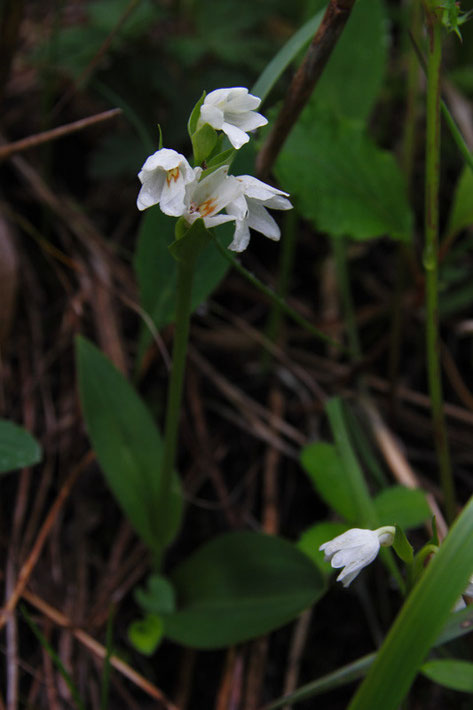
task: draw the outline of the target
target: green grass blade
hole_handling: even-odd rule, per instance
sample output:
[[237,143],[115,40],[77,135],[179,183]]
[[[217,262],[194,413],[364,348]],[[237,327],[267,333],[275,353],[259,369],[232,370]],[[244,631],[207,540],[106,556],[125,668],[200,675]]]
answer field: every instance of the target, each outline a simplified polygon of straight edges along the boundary
[[427,567],[423,576],[406,601],[385,640],[374,663],[349,706],[349,710],[396,710],[406,695],[426,655],[444,626],[455,603],[466,587],[473,570],[473,498],[471,498],[438,551]]
[[23,617],[33,633],[48,654],[64,680],[71,694],[75,704],[78,710],[85,710],[85,706],[80,697],[78,690],[59,657],[28,613],[23,605],[20,605],[20,610]]
[[[322,677],[308,683],[289,694],[280,698],[266,706],[264,710],[277,710],[281,707],[294,704],[348,684],[364,676],[376,658],[377,653],[371,653],[356,660]],[[434,646],[438,646],[472,632],[473,626],[473,607],[470,606],[451,615],[441,633],[436,640]]]
[[284,71],[295,58],[300,51],[310,40],[317,30],[324,15],[325,9],[317,13],[302,26],[288,41],[274,57],[265,68],[260,76],[250,91],[264,101],[275,84]]

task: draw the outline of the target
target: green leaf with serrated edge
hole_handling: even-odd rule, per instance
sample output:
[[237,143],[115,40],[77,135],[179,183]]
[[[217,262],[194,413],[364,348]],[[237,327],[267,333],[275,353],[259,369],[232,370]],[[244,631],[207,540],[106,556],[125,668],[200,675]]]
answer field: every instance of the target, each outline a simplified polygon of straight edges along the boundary
[[202,95],[193,108],[190,115],[188,122],[188,133],[190,137],[195,133],[200,115],[200,110],[206,96],[205,90]]
[[160,468],[163,450],[162,441],[155,424],[147,408],[129,382],[95,346],[84,338],[78,337],[76,343],[79,392],[86,426],[93,447],[108,484],[117,501],[137,532],[152,550],[159,554],[174,538],[180,525],[182,513],[182,497],[176,476],[169,498],[162,500]]
[[290,542],[278,537],[249,532],[233,532],[216,537],[202,546],[172,572],[171,576],[179,602],[178,612],[165,616],[165,635],[178,643],[197,648],[219,648],[241,642],[269,632],[287,623],[319,598],[324,590],[323,578],[312,562]]
[[316,104],[329,106],[337,115],[355,119],[365,122],[371,112],[383,85],[389,46],[388,19],[385,4],[382,0],[357,0],[340,37],[337,42],[310,100]]
[[176,607],[174,588],[169,580],[162,576],[157,574],[153,574],[148,577],[145,588],[138,587],[134,591],[135,600],[142,608],[146,612],[157,614],[166,614],[174,612]]
[[183,233],[179,229],[183,223],[180,219],[176,226],[176,239],[169,247],[169,251],[175,260],[186,263],[193,266],[201,252],[211,242],[211,236],[205,226],[202,218],[195,221],[190,227],[184,228]]
[[[155,328],[159,330],[173,321],[175,316],[176,290],[176,262],[169,252],[168,247],[174,239],[175,220],[165,215],[157,208],[152,208],[145,213],[142,220],[134,261],[134,265],[139,287],[141,305],[153,322]],[[223,279],[229,268],[229,264],[211,243],[201,254],[195,266],[192,291],[192,308],[193,312],[207,298]],[[152,338],[148,325],[144,322],[141,329],[138,348],[137,362],[141,361],[142,357]],[[219,238],[226,246],[230,243],[234,229],[234,224],[224,224],[216,228]]]
[[320,497],[335,511],[348,521],[356,522],[358,518],[357,511],[350,487],[347,482],[347,478],[343,464],[337,451],[335,445],[324,442],[315,442],[304,447],[301,451],[301,465],[308,474],[313,485]]
[[320,545],[336,537],[344,532],[348,529],[348,525],[343,523],[329,522],[322,522],[314,525],[306,530],[301,536],[297,544],[298,549],[304,552],[314,563],[325,576],[330,575],[333,571],[330,562],[324,562],[324,553],[319,550]]
[[132,622],[128,628],[128,637],[130,642],[136,650],[144,655],[151,656],[157,649],[164,635],[164,624],[162,619],[158,616],[154,614],[148,614],[145,618]]
[[414,557],[413,549],[402,529],[399,525],[395,524],[395,531],[396,529],[393,545],[394,550],[400,559],[407,564],[412,564]]
[[317,229],[336,237],[347,236],[357,240],[366,240],[385,235],[407,243],[411,238],[413,218],[407,199],[405,180],[393,154],[378,148],[359,124],[338,118],[335,114],[319,107],[308,106],[287,139],[276,163],[276,174],[280,182],[291,195],[302,215],[314,224]]
[[434,682],[448,688],[467,693],[473,693],[473,663],[461,660],[451,659],[435,660],[426,662],[421,668],[422,674]]
[[436,554],[431,559],[422,576],[408,597],[385,639],[371,668],[349,706],[349,710],[396,710],[405,697],[429,650],[442,630],[456,602],[466,587],[473,572],[473,498],[471,498],[451,528]]
[[453,236],[462,230],[473,224],[473,202],[472,198],[473,190],[473,173],[469,165],[465,165],[456,185],[451,209],[446,230],[446,236]]
[[396,523],[404,529],[408,529],[416,527],[420,525],[432,515],[424,493],[421,489],[412,489],[400,485],[396,485],[385,489],[377,496],[374,498],[373,503],[377,513],[379,525],[391,525]]
[[5,473],[28,466],[33,466],[41,460],[42,456],[42,450],[39,444],[30,433],[23,428],[7,420],[0,420],[0,474]]
[[217,144],[218,135],[216,131],[213,127],[206,123],[199,128],[192,134],[191,138],[193,149],[195,165],[200,165],[204,163],[211,154]]

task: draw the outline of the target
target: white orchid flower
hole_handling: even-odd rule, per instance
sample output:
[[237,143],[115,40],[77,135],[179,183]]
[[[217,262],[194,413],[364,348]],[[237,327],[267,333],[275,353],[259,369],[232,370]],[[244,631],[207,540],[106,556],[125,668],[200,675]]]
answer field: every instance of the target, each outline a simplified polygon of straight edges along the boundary
[[381,546],[389,546],[393,544],[395,533],[395,526],[384,526],[376,530],[353,528],[323,544],[318,548],[325,553],[325,561],[330,561],[333,568],[343,568],[336,580],[342,582],[344,587],[348,587],[362,569],[368,565],[376,558]]
[[237,179],[241,185],[242,193],[237,200],[229,203],[225,208],[228,213],[234,216],[236,223],[234,238],[228,249],[237,252],[241,252],[245,250],[250,240],[250,228],[260,232],[267,237],[275,241],[279,241],[280,235],[279,227],[271,215],[267,212],[267,208],[282,210],[292,209],[292,203],[287,199],[288,194],[269,185],[249,175],[237,176]]
[[234,148],[238,149],[250,140],[247,131],[252,131],[268,123],[266,118],[254,110],[259,107],[261,100],[257,97],[249,93],[247,88],[239,87],[218,89],[209,93],[205,98],[200,110],[199,126],[207,123],[215,129],[224,131]]
[[137,176],[142,184],[137,200],[137,207],[141,211],[159,203],[162,212],[170,216],[177,217],[182,215],[185,210],[185,203],[186,187],[197,179],[197,175],[184,156],[171,149],[163,148],[148,157]]
[[[190,225],[198,218],[203,218],[206,227],[210,228],[226,222],[235,220],[236,216],[228,214],[219,214],[230,202],[238,200],[241,195],[241,184],[235,176],[228,176],[228,166],[222,166],[198,182],[190,184],[186,190],[186,211],[183,216]],[[236,210],[237,216],[242,217],[242,213]],[[200,167],[195,170],[200,172]]]

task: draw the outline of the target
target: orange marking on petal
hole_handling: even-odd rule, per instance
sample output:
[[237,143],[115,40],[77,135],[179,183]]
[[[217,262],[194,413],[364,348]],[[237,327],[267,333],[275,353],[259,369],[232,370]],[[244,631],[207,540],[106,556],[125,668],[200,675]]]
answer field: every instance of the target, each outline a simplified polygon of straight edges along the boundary
[[167,171],[166,181],[169,188],[171,181],[177,182],[180,172],[179,167],[179,166],[175,168]]
[[216,207],[216,199],[210,198],[205,201],[199,205],[198,210],[201,216],[205,217],[211,214],[215,211]]

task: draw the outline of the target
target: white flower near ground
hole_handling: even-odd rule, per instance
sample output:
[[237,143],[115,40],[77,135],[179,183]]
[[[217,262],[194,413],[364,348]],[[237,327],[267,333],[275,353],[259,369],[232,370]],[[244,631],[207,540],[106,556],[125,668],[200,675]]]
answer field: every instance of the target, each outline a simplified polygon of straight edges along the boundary
[[250,240],[250,228],[261,233],[270,239],[276,241],[280,240],[280,229],[273,217],[268,213],[267,208],[281,210],[287,210],[292,208],[292,204],[287,198],[288,194],[269,185],[252,176],[245,175],[235,178],[240,182],[242,193],[237,200],[229,203],[225,208],[228,213],[234,216],[236,223],[234,238],[228,249],[237,252],[241,252],[245,250]]
[[200,110],[200,115],[198,123],[198,127],[207,123],[215,129],[225,133],[236,150],[249,141],[248,131],[252,131],[261,126],[266,125],[268,121],[265,117],[254,110],[258,108],[261,102],[259,98],[249,93],[247,88],[241,87],[218,89],[209,93],[205,98]]
[[353,528],[323,544],[318,548],[325,553],[325,561],[330,561],[333,568],[343,568],[336,580],[342,582],[344,587],[348,587],[362,569],[371,563],[377,556],[381,546],[389,546],[393,544],[396,529],[392,526],[385,526],[375,530]]
[[142,184],[137,200],[137,207],[141,211],[159,203],[162,212],[170,216],[177,217],[182,215],[185,210],[185,204],[186,186],[197,180],[197,175],[184,156],[172,149],[162,148],[149,156],[143,165],[138,175],[139,180]]
[[[186,208],[182,214],[187,222],[191,224],[197,219],[202,218],[206,227],[211,228],[243,216],[241,212],[236,211],[236,216],[228,214],[219,214],[230,202],[238,201],[242,190],[241,184],[235,176],[228,176],[228,166],[222,166],[199,181],[191,184],[187,187],[185,200]],[[195,171],[201,171],[198,167]]]

